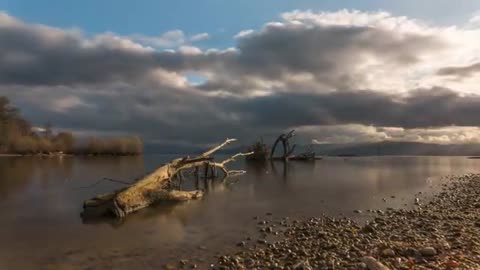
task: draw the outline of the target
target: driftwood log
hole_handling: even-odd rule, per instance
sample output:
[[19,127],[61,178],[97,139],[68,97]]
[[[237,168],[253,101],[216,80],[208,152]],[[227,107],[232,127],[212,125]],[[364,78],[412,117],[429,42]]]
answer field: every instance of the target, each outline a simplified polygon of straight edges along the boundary
[[174,181],[183,181],[183,176],[182,172],[186,170],[194,170],[198,179],[199,175],[199,168],[204,167],[206,176],[210,167],[213,177],[217,176],[216,168],[223,172],[222,178],[234,175],[242,174],[246,171],[227,170],[225,165],[230,162],[241,156],[246,156],[253,153],[239,153],[221,162],[215,162],[211,155],[225,146],[237,140],[235,139],[228,139],[221,144],[194,158],[187,157],[175,159],[158,168],[138,181],[127,187],[108,194],[102,194],[84,202],[84,214],[99,216],[112,215],[119,217],[124,217],[128,214],[160,201],[182,201],[201,198],[204,192],[200,190],[190,191],[183,191],[174,189],[173,185]]

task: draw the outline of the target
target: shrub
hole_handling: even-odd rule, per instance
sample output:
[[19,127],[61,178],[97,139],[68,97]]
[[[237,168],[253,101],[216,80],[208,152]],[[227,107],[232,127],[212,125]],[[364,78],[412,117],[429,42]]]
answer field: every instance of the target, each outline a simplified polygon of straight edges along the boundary
[[31,137],[27,136],[22,136],[24,137],[17,137],[13,139],[12,140],[10,144],[10,152],[14,153],[23,154],[33,154],[38,152],[38,144],[37,140]]
[[77,148],[77,153],[97,155],[137,155],[143,153],[143,143],[139,137],[133,136],[135,137],[123,137],[105,138],[89,137],[84,147]]

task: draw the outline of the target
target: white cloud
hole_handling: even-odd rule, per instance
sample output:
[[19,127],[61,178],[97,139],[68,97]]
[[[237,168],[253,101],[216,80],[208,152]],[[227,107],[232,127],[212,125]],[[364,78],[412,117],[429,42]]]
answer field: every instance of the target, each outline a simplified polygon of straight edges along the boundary
[[254,30],[250,29],[246,30],[243,30],[238,33],[233,37],[236,38],[242,38],[249,35],[250,34],[254,33]]
[[307,27],[313,27],[317,26],[326,27],[336,26],[341,27],[368,27],[385,31],[396,35],[396,39],[402,39],[406,35],[412,34],[432,37],[443,43],[444,47],[423,51],[415,56],[421,60],[408,66],[398,66],[382,59],[366,57],[358,71],[364,74],[368,74],[367,79],[358,87],[389,91],[395,90],[401,92],[420,87],[432,87],[438,85],[459,90],[466,93],[477,93],[480,82],[480,78],[476,77],[460,82],[446,78],[435,76],[438,69],[448,66],[466,66],[480,61],[480,15],[474,15],[466,25],[437,26],[403,16],[395,16],[385,11],[373,12],[363,12],[355,10],[342,10],[335,12],[324,12],[302,11],[297,10],[290,12],[282,13],[283,24]]
[[198,55],[202,54],[202,52],[199,48],[192,46],[180,46],[177,50],[183,54],[188,55]]
[[128,36],[123,38],[130,39],[138,43],[155,48],[165,49],[166,48],[177,48],[181,46],[186,46],[190,43],[198,42],[204,40],[209,39],[210,35],[207,33],[200,33],[190,36],[186,35],[182,30],[175,30],[168,31],[159,36],[150,36],[137,34]]
[[129,50],[139,52],[150,52],[154,50],[151,47],[145,46],[130,39],[125,37],[118,36],[113,33],[105,33],[94,36],[92,39],[83,39],[82,45],[86,48],[99,48],[116,49]]
[[141,35],[132,35],[131,38],[141,43],[143,43],[153,47],[161,48],[165,48],[176,47],[180,45],[185,43],[186,37],[183,31],[179,30],[173,30],[166,32],[161,35],[157,37]]
[[334,12],[314,12],[310,10],[306,11],[295,10],[295,11],[283,13],[281,17],[289,24],[296,24],[324,26],[342,26],[371,27],[391,31],[413,33],[411,32],[421,33],[425,33],[425,31],[430,31],[430,27],[420,21],[403,16],[395,16],[385,11],[371,12],[364,12],[356,10],[347,10],[345,9]]
[[412,142],[442,144],[457,144],[480,143],[480,127],[471,127],[451,126],[435,128],[419,128],[409,129],[394,127],[380,127],[352,124],[348,125],[312,126],[297,127],[297,131],[312,137],[312,143],[316,144],[335,143],[359,143],[387,141],[402,142]]
[[467,27],[475,29],[478,28],[480,28],[480,15],[478,12],[472,16],[469,20],[467,26]]
[[195,42],[196,42],[208,39],[210,38],[210,35],[207,33],[198,33],[200,34],[196,34],[190,37],[190,41]]

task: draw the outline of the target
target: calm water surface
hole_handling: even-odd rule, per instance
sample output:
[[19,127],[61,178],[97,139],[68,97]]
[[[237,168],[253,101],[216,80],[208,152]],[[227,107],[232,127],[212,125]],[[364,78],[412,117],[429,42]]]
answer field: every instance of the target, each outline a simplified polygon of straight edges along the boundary
[[[207,184],[208,192],[203,200],[174,204],[160,204],[132,215],[122,221],[108,220],[81,220],[82,201],[99,194],[122,186],[110,182],[103,182],[90,188],[80,188],[93,184],[103,177],[124,180],[134,179],[175,157],[163,155],[147,155],[143,157],[94,158],[66,157],[62,158],[0,157],[0,269],[160,269],[168,263],[184,258],[194,258],[200,261],[210,261],[217,251],[224,252],[235,249],[235,243],[254,233],[256,226],[255,216],[263,217],[268,211],[277,216],[302,217],[326,214],[352,216],[355,209],[384,209],[388,207],[412,207],[416,192],[422,192],[425,198],[439,189],[444,175],[479,172],[480,160],[474,160],[463,157],[391,157],[329,158],[311,163],[291,162],[286,165],[282,163],[249,164],[242,161],[232,164],[231,168],[246,169],[248,173],[238,178],[238,182],[228,186],[213,183]],[[355,216],[361,220],[369,217],[364,214]]]

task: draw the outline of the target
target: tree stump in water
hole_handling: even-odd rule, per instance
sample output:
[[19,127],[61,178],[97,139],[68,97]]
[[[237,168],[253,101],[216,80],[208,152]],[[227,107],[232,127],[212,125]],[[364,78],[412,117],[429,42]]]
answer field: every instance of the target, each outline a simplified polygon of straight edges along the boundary
[[[289,141],[295,134],[295,130],[293,130],[289,132],[290,133],[280,135],[276,140],[273,145],[271,150],[270,159],[274,160],[275,159],[288,160],[289,158],[292,154],[296,146],[297,145],[290,146]],[[275,151],[277,146],[279,142],[281,142],[283,147],[283,156],[279,157],[274,157]]]

